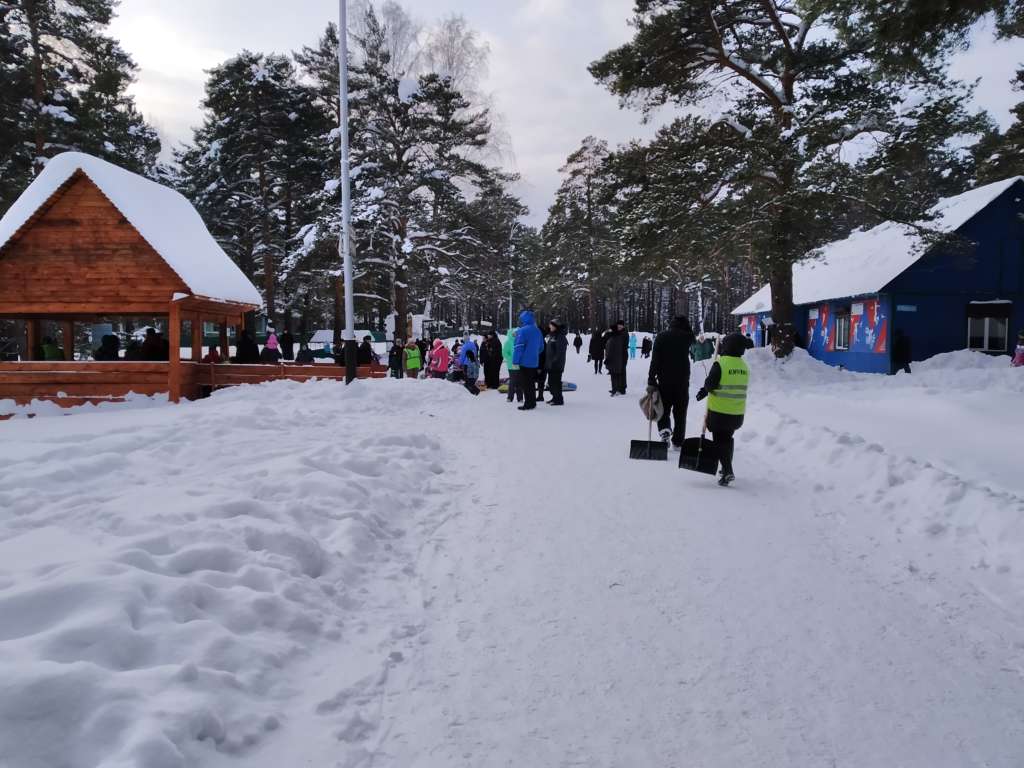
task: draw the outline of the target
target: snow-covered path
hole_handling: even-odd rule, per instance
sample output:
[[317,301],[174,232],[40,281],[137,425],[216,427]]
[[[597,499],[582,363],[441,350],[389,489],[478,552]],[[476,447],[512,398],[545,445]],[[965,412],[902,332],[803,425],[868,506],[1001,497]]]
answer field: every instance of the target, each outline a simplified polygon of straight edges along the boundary
[[[772,466],[769,447],[740,447],[741,485],[724,493],[704,476],[684,474],[665,464],[625,461],[627,441],[643,424],[633,397],[612,401],[582,368],[571,375],[586,387],[571,398],[565,412],[503,413],[499,439],[461,468],[470,477],[487,477],[477,502],[434,540],[423,558],[423,589],[429,600],[424,640],[414,671],[389,692],[389,733],[370,765],[403,766],[924,766],[1017,765],[1024,750],[1020,705],[1022,687],[1020,624],[989,616],[989,626],[972,623],[992,612],[981,596],[958,595],[963,585],[925,582],[875,556],[878,543],[838,524],[833,499],[808,497],[798,472]],[[635,393],[645,382],[641,363],[631,377]],[[691,409],[691,433],[699,429],[700,408]],[[506,468],[493,485],[487,466]]]
[[[458,387],[436,382],[366,382],[347,391],[331,384],[278,384],[226,392],[196,405],[0,423],[0,646],[0,768],[201,768],[307,766],[318,768],[780,766],[1019,767],[1024,750],[1024,568],[1024,480],[1001,458],[1012,441],[990,440],[995,476],[985,475],[980,447],[964,458],[890,425],[902,391],[906,414],[918,397],[963,404],[982,388],[992,409],[1015,407],[1024,385],[1003,370],[924,370],[912,381],[843,375],[804,360],[781,366],[755,354],[752,411],[737,447],[738,486],[727,490],[667,463],[628,461],[628,441],[647,432],[636,403],[647,374],[644,360],[632,365],[630,397],[613,399],[582,358],[571,357],[568,379],[581,385],[562,408],[520,414],[495,392],[472,398]],[[702,409],[693,406],[689,432],[696,433]],[[872,417],[872,398],[886,405]]]

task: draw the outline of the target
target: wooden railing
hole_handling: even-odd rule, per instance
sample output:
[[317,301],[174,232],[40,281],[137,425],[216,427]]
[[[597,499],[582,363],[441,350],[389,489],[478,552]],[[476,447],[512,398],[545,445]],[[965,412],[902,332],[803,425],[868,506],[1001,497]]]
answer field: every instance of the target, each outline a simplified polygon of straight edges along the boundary
[[[169,392],[170,365],[166,362],[73,362],[52,361],[48,362],[0,362],[0,400],[11,399],[22,405],[35,400],[46,400],[67,407],[88,403],[121,401],[130,393],[150,396]],[[282,380],[305,381],[316,379],[344,381],[345,369],[335,365],[247,365],[227,364],[217,365],[182,361],[180,368],[182,395],[189,399],[196,399],[206,391],[226,387]],[[388,370],[380,366],[364,366],[357,370],[360,379],[385,378]]]

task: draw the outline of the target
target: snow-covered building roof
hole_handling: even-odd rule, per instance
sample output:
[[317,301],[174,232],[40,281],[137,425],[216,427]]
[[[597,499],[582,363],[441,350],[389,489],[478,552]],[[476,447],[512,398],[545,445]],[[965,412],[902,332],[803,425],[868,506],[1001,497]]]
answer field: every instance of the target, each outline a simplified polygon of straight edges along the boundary
[[182,280],[194,295],[222,301],[261,306],[262,298],[258,290],[218,245],[192,204],[178,192],[100,159],[82,153],[68,152],[54,157],[0,220],[0,250],[16,238],[26,225],[79,172],[91,180],[140,235]]
[[[821,256],[796,264],[793,269],[794,305],[798,306],[822,301],[878,293],[926,254],[921,233],[909,225],[892,222],[886,222],[870,229],[856,231],[844,240],[833,242],[816,251]],[[923,227],[943,233],[954,233],[1024,177],[1018,176],[983,186],[953,197],[941,199],[930,211],[937,218],[921,223]],[[770,311],[772,302],[771,287],[766,285],[733,311],[733,315],[750,315]]]

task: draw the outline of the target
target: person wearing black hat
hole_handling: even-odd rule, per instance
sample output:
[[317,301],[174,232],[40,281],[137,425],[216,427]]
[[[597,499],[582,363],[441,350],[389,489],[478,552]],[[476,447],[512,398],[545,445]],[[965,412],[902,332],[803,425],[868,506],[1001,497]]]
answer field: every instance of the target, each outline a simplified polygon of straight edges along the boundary
[[612,397],[626,395],[627,381],[626,373],[628,362],[628,334],[626,333],[624,321],[618,320],[612,328],[605,345],[604,360],[605,366],[611,377],[611,388],[610,393]]
[[707,429],[712,433],[715,449],[721,465],[721,477],[718,485],[729,486],[735,479],[733,463],[735,432],[743,426],[749,380],[749,369],[742,358],[747,348],[744,336],[739,333],[733,333],[723,339],[719,347],[720,357],[713,363],[703,387],[697,394],[697,401],[708,399]]
[[366,366],[371,364],[375,359],[375,355],[372,348],[372,337],[368,335],[363,337],[362,342],[359,346],[357,352],[357,364],[360,366]]
[[562,385],[562,379],[566,362],[566,355],[568,347],[567,331],[558,321],[553,319],[548,323],[549,333],[547,339],[544,359],[547,372],[548,384],[551,394],[549,405],[556,406],[564,406],[564,399]]
[[689,395],[690,367],[689,350],[695,339],[689,320],[685,317],[676,317],[671,323],[669,329],[659,334],[654,341],[648,379],[648,392],[657,390],[660,394],[664,408],[664,414],[657,424],[661,438],[666,444],[670,439],[674,446],[681,447],[684,439]]
[[502,344],[495,331],[489,330],[480,348],[480,362],[483,368],[486,387],[490,390],[498,390],[500,386],[500,372],[503,361]]

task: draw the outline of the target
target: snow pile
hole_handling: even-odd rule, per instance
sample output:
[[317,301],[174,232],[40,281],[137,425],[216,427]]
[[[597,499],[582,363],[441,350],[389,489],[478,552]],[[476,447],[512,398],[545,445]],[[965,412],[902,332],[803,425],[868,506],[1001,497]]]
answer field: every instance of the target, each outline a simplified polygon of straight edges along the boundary
[[122,399],[95,403],[85,403],[70,409],[61,407],[51,401],[43,400],[34,400],[25,405],[18,405],[13,399],[0,399],[0,417],[26,418],[49,417],[96,412],[100,411],[154,408],[164,406],[169,402],[166,394],[151,396],[129,392]]
[[263,300],[256,288],[213,239],[195,208],[178,192],[100,159],[81,153],[67,152],[50,159],[43,170],[0,220],[0,250],[7,244],[30,218],[79,170],[88,177],[178,275],[195,295],[216,299],[260,306]]
[[435,527],[449,489],[441,444],[423,429],[386,416],[470,399],[464,390],[441,382],[384,382],[347,388],[333,383],[276,383],[227,391],[200,403],[148,411],[125,411],[0,425],[16,438],[0,442],[0,617],[0,762],[20,768],[114,768],[184,768],[208,763],[215,755],[247,756],[295,715],[288,702],[307,682],[294,676],[315,651],[334,657],[337,672],[365,634],[376,642],[359,661],[361,678],[376,665],[379,675],[401,655],[403,627],[350,625],[350,617],[388,600],[396,575],[409,568],[424,533]]
[[[818,362],[799,349],[789,360],[777,361],[768,349],[750,352],[754,416],[739,436],[745,452],[771,451],[805,479],[806,487],[821,499],[829,514],[870,529],[872,536],[890,535],[911,569],[959,561],[987,582],[985,588],[1024,609],[1024,573],[1011,573],[1024,545],[1024,473],[1020,472],[1021,405],[1024,394],[1024,375],[1009,366],[1009,358],[964,351],[944,354],[914,366],[912,375],[883,376],[843,371]],[[954,551],[950,559],[935,557],[935,551],[946,547]]]

